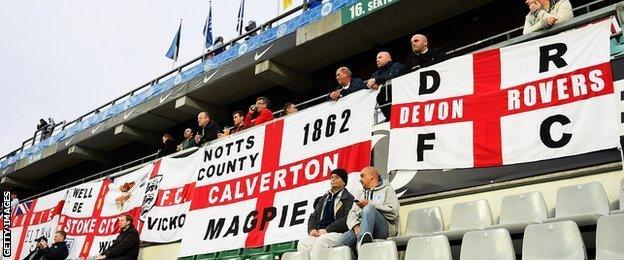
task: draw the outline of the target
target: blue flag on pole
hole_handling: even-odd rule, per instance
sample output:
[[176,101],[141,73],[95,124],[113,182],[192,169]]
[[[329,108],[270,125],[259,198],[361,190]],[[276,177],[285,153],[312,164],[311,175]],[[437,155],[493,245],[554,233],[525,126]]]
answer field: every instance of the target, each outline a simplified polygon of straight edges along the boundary
[[208,49],[213,45],[212,25],[212,8],[211,3],[210,1],[209,13],[204,26],[203,30],[203,34],[205,37],[205,48]]
[[241,34],[242,36],[243,27],[244,9],[245,0],[241,0],[240,7],[239,6],[237,25],[236,29],[240,36]]
[[180,43],[181,25],[181,21],[178,29],[176,34],[169,49],[166,54],[166,58],[167,57],[174,60],[175,61],[177,61],[178,56],[179,52]]

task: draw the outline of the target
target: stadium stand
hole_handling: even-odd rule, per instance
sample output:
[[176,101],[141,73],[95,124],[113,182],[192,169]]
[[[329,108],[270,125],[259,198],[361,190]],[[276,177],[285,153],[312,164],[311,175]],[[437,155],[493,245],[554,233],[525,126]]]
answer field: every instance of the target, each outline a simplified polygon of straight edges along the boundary
[[[599,153],[536,165],[522,165],[520,170],[509,167],[492,169],[484,180],[464,181],[464,186],[442,185],[439,179],[427,177],[432,175],[471,174],[460,170],[443,173],[423,171],[416,176],[423,193],[411,193],[401,199],[402,236],[363,245],[361,259],[432,259],[484,259],[485,254],[493,259],[583,259],[587,258],[606,259],[624,258],[624,246],[620,237],[623,230],[621,213],[624,208],[624,181],[621,174],[621,162],[617,151]],[[52,137],[40,143],[35,142],[38,138],[28,139],[15,153],[0,160],[0,175],[3,187],[18,187],[32,195],[42,190],[50,190],[108,176],[119,176],[155,159],[153,143],[145,138],[163,130],[185,129],[189,117],[171,107],[189,109],[205,102],[197,97],[210,92],[194,89],[200,94],[186,95],[192,85],[220,72],[221,68],[242,59],[241,50],[244,46],[233,39],[234,47],[206,61],[203,57],[190,62],[99,108],[100,113],[89,113],[56,129]],[[490,34],[483,32],[484,23],[477,18],[497,8],[519,6],[498,1],[466,1],[466,6],[451,10],[432,31],[435,37],[442,33],[439,28],[449,28],[473,19],[476,25],[446,38],[440,36],[437,42],[446,47],[452,55],[464,54],[486,47],[501,47],[561,32],[614,15],[621,20],[623,7],[615,1],[572,1],[579,15],[566,23],[555,26],[552,30],[519,36],[520,14],[513,29],[494,23]],[[341,18],[339,14],[357,1],[332,1],[331,13],[322,15],[322,5],[277,27],[271,27],[273,21],[257,28],[269,28],[249,39],[242,54],[253,54],[253,50],[284,40],[289,35],[296,35],[291,41],[311,41],[315,44],[297,48],[288,55],[314,55],[304,49],[341,40],[344,36],[329,33],[334,30],[346,30],[348,36],[357,38],[374,23],[388,20],[403,9],[412,12],[405,0],[353,23],[332,27]],[[178,259],[276,259],[309,259],[309,255],[296,252],[296,241],[256,248],[237,249]],[[347,54],[320,57],[322,66],[308,65],[303,74],[332,74],[335,67],[346,59],[356,65],[374,51],[366,42],[365,46],[336,50]],[[391,39],[401,37],[394,45],[405,44],[405,38],[421,27],[430,26],[433,22],[403,25],[414,21],[393,21],[389,24],[401,29],[386,28],[389,32],[380,33],[388,38],[374,45],[387,44]],[[146,246],[141,250],[142,259],[169,259],[179,251],[179,243]],[[337,247],[322,251],[320,259],[353,259],[354,255],[348,247]],[[620,32],[611,38],[611,52],[614,69],[624,50],[624,39]],[[248,89],[238,89],[237,97],[231,100],[229,110],[250,102]],[[168,108],[154,107],[139,112],[147,115],[131,115],[132,109],[167,99]],[[401,191],[399,173],[385,173],[397,191]],[[123,137],[97,135],[100,124],[110,128],[109,134],[122,133]],[[64,177],[88,168],[90,175],[64,179]],[[199,149],[193,148],[170,155],[172,157],[183,157]],[[255,76],[250,70],[243,72],[242,64],[226,69]],[[610,201],[614,202],[619,198],[619,211],[610,212]],[[372,70],[372,65],[356,68],[363,75]],[[284,64],[295,63],[285,57],[278,57],[279,62]],[[307,98],[329,89],[307,92]],[[302,108],[312,104],[323,97],[304,102]],[[101,150],[107,149],[117,155],[112,158]],[[97,143],[111,140],[106,149]],[[525,174],[504,176],[501,171]],[[381,147],[373,154],[388,154]],[[149,124],[150,120],[167,122],[162,124]],[[376,126],[387,131],[387,123]],[[28,191],[28,185],[41,187]],[[135,120],[134,125],[129,125],[126,119]],[[255,72],[263,66],[251,66]],[[266,88],[254,83],[251,87]],[[292,100],[292,96],[277,99]],[[78,159],[67,154],[79,154]],[[144,129],[135,127],[145,123]],[[548,218],[552,210],[555,217]]]

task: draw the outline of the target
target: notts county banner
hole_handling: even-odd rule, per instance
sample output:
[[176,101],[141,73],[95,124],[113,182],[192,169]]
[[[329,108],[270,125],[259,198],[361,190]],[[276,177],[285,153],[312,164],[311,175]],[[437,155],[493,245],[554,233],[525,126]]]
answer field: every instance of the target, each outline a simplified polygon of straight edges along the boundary
[[47,238],[50,245],[53,243],[53,237],[57,226],[67,190],[63,190],[58,192],[42,197],[31,200],[17,205],[13,211],[11,217],[12,221],[11,234],[11,256],[3,259],[23,259],[32,251],[36,249],[36,239],[43,236]]
[[617,98],[614,93],[609,54],[610,21],[606,21],[550,37],[505,48],[490,50],[460,57],[420,70],[393,80],[393,98],[388,170],[413,169],[439,169],[485,167],[536,161],[585,153],[618,147],[618,111]]
[[330,171],[336,168],[343,168],[352,173],[350,178],[357,182],[357,172],[370,163],[370,147],[376,91],[363,90],[346,97],[337,102],[329,102],[248,130],[211,144],[197,154],[200,158],[199,167],[195,170],[196,186],[184,225],[180,255],[187,256],[243,247],[253,247],[301,239],[307,232],[306,219],[311,214],[313,200],[327,191]]

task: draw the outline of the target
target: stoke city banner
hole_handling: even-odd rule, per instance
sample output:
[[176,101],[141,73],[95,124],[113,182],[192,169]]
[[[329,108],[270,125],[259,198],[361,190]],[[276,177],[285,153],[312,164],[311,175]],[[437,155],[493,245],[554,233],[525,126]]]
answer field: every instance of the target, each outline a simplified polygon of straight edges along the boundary
[[119,233],[117,218],[122,214],[127,213],[132,215],[135,220],[133,224],[139,231],[142,224],[138,219],[143,201],[147,179],[153,168],[152,163],[148,165],[130,173],[116,178],[82,184],[68,189],[66,201],[62,210],[59,224],[59,228],[67,232],[67,240],[70,245],[69,258],[73,259],[97,256],[109,246]]
[[306,220],[313,210],[312,201],[329,189],[330,170],[341,167],[350,173],[350,187],[357,187],[358,173],[364,167],[370,165],[371,141],[374,108],[378,91],[363,90],[345,97],[336,102],[328,102],[238,133],[210,144],[199,151],[200,163],[195,171],[196,185],[182,232],[180,256],[187,256],[244,247],[253,247],[297,240],[307,234]]
[[452,169],[457,168],[490,167],[538,161],[575,155],[614,148],[619,145],[618,128],[618,100],[614,92],[610,60],[609,42],[611,26],[610,21],[604,21],[553,36],[508,47],[483,51],[455,58],[392,80],[393,96],[389,150],[388,170]]
[[53,242],[53,237],[56,230],[62,208],[64,204],[65,197],[67,190],[63,190],[48,195],[30,200],[19,204],[12,210],[11,217],[11,256],[5,259],[23,259],[32,251],[36,249],[36,239],[43,236],[47,238],[50,246]]

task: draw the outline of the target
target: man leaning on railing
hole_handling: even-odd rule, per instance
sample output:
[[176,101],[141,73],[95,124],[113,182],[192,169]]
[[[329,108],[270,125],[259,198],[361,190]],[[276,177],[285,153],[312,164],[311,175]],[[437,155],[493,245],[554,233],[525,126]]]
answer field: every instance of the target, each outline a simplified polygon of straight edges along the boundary
[[528,6],[530,10],[525,19],[523,34],[525,34],[551,27],[554,25],[567,21],[573,17],[572,7],[569,0],[525,0],[526,5]]

